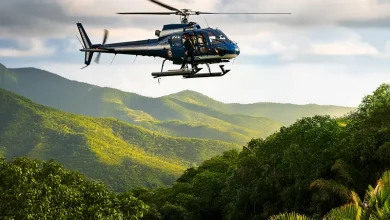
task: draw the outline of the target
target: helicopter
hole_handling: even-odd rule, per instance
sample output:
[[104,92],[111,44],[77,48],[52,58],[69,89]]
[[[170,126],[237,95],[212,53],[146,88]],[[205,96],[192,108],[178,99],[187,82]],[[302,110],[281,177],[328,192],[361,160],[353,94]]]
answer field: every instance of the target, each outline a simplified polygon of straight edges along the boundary
[[[162,30],[155,30],[155,36],[158,38],[106,44],[108,33],[107,29],[104,30],[104,35],[102,44],[92,44],[83,26],[80,22],[76,23],[83,43],[78,39],[82,47],[81,51],[85,53],[84,68],[90,65],[94,53],[98,53],[95,62],[99,63],[101,53],[107,53],[114,54],[114,59],[117,54],[157,57],[164,59],[161,67],[161,71],[152,73],[153,78],[157,78],[169,76],[182,76],[186,78],[220,77],[228,73],[231,70],[225,70],[223,65],[219,65],[221,72],[212,72],[209,64],[219,64],[229,62],[240,54],[240,49],[236,42],[232,40],[220,29],[211,27],[203,28],[197,23],[188,20],[190,15],[213,14],[292,14],[290,13],[221,13],[194,11],[187,9],[179,9],[166,4],[158,0],[147,0],[171,11],[165,12],[122,12],[116,14],[125,15],[180,15],[181,23],[163,25]],[[188,58],[184,68],[182,69],[163,71],[164,65],[167,60],[171,61],[175,65],[182,65],[185,55],[185,50],[183,46],[185,35],[190,35],[195,37],[195,47],[194,64],[196,68],[188,69],[188,63],[192,57]],[[208,73],[197,73],[204,68],[198,68],[197,65],[206,65],[208,68]]]

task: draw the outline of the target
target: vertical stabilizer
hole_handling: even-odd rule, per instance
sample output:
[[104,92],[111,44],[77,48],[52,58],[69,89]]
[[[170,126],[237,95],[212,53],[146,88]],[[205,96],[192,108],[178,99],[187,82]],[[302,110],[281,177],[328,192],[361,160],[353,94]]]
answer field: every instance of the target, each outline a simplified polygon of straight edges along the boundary
[[[79,32],[80,33],[82,42],[83,42],[84,48],[90,49],[92,46],[92,44],[86,32],[81,23],[77,23],[77,25]],[[87,51],[85,53],[85,63],[87,66],[90,65],[93,56],[93,52]]]

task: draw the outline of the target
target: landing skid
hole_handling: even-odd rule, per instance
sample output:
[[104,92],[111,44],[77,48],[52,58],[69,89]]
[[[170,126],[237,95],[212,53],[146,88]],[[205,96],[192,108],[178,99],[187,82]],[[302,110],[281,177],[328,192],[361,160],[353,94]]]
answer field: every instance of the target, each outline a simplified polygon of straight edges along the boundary
[[164,60],[162,65],[161,72],[153,72],[152,75],[155,79],[156,78],[171,76],[183,76],[183,78],[196,78],[215,77],[219,77],[223,76],[229,72],[231,70],[226,70],[224,69],[224,65],[219,65],[221,70],[221,72],[211,72],[211,70],[209,64],[206,64],[208,68],[209,72],[210,73],[200,73],[198,74],[199,71],[203,69],[204,68],[191,69],[190,71],[188,68],[183,70],[184,69],[170,70],[166,71],[162,71],[163,69],[164,64],[165,60]]
[[197,69],[199,70],[181,70],[183,69],[170,70],[163,72],[153,72],[152,75],[155,78],[171,76],[178,76],[183,75],[181,76],[193,75],[203,69],[201,68]]

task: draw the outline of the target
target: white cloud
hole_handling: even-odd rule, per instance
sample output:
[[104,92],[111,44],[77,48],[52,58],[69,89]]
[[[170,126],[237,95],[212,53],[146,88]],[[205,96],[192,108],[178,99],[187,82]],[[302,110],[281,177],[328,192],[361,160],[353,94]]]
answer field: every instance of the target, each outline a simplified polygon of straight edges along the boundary
[[0,57],[27,57],[46,56],[55,53],[55,48],[51,46],[51,47],[44,45],[44,41],[37,39],[32,38],[34,39],[19,38],[17,41],[20,48],[21,49],[9,49],[5,48],[1,49],[0,47]]
[[330,43],[323,43],[315,44],[311,45],[313,52],[318,55],[374,55],[378,54],[378,51],[373,47],[366,43],[357,42],[345,41],[344,42]]
[[245,35],[241,34],[230,36],[233,40],[237,41],[241,49],[241,54],[246,55],[280,55],[282,60],[293,60],[300,55],[362,55],[377,56],[381,53],[369,43],[364,41],[360,35],[350,29],[338,27],[326,29],[326,32],[331,33],[328,39],[326,36],[312,37],[310,36],[318,36],[318,30],[308,29],[304,30],[290,31],[285,30],[276,32],[269,28],[250,34]]
[[[202,0],[198,1],[190,0],[183,1],[175,0],[166,0],[165,3],[170,4],[178,8],[190,8],[203,11],[255,11],[278,12],[291,11],[293,15],[266,15],[252,16],[257,22],[251,22],[251,20],[243,21],[240,16],[209,15],[205,16],[195,16],[191,18],[203,23],[203,17],[207,17],[209,23],[213,27],[220,27],[228,36],[239,44],[242,55],[280,55],[282,59],[291,60],[302,54],[327,54],[344,55],[367,54],[372,55],[376,53],[375,48],[353,35],[353,30],[345,29],[331,26],[337,22],[346,20],[355,21],[362,21],[366,19],[390,17],[390,4],[380,4],[375,0],[331,0],[327,1],[315,0],[299,0],[292,2],[280,0],[267,1],[261,0],[251,0],[230,2],[226,5],[223,0]],[[124,24],[120,26],[102,25],[98,27],[87,22],[82,22],[93,43],[102,43],[103,29],[108,29],[110,32],[107,43],[154,38],[154,29],[160,29],[165,24],[167,17],[171,17],[171,21],[178,21],[179,17],[171,16],[156,16],[140,15],[122,16],[114,13],[122,11],[169,11],[146,0],[117,0],[109,3],[104,0],[87,0],[83,1],[73,0],[56,0],[67,12],[69,16],[107,16],[116,18]],[[294,25],[303,22],[316,22],[317,19],[319,23],[331,25],[326,28],[334,35],[338,35],[338,42],[329,42],[308,37],[312,34],[326,29],[322,26],[315,26],[307,27]],[[74,37],[78,32],[75,23],[62,26],[60,30],[50,37]],[[144,23],[126,25],[126,20],[132,21],[136,18],[144,18],[143,22],[150,20],[147,28]],[[0,36],[13,37],[6,31],[0,31]],[[153,21],[158,23],[152,23],[152,19],[158,19]],[[248,18],[251,16],[243,16]]]
[[[232,2],[224,7],[224,10],[232,11],[238,8],[249,11],[283,12],[291,12],[292,14],[286,19],[279,17],[272,17],[272,20],[283,21],[282,23],[289,24],[296,23],[318,25],[330,25],[335,24],[341,21],[366,21],[370,19],[390,18],[390,2],[382,3],[377,0],[329,0],[325,1],[321,0],[297,0],[293,1],[275,0],[271,1],[253,0],[249,0],[247,1],[240,1]],[[257,21],[261,21],[263,18],[254,17]]]
[[[217,12],[291,12],[291,15],[247,15],[243,16],[239,15],[214,15],[192,16],[191,20],[197,20],[203,22],[205,17],[212,19],[210,24],[219,25],[228,25],[237,24],[242,26],[253,27],[253,25],[271,23],[283,24],[283,26],[303,26],[308,25],[313,28],[323,25],[335,25],[345,21],[358,22],[387,18],[390,19],[390,3],[382,3],[378,0],[329,0],[325,1],[321,0],[298,0],[294,1],[276,0],[271,1],[259,0],[247,0],[235,1],[215,0],[166,0],[163,2],[180,9],[184,8],[188,8],[193,10]],[[109,3],[104,0],[89,0],[85,1],[71,0],[64,1],[56,0],[73,16],[100,16],[116,18],[126,20],[137,18],[151,19],[158,18],[166,22],[169,17],[171,21],[179,21],[179,17],[174,15],[166,16],[140,15],[116,15],[117,12],[159,11],[169,11],[146,0],[116,0]]]

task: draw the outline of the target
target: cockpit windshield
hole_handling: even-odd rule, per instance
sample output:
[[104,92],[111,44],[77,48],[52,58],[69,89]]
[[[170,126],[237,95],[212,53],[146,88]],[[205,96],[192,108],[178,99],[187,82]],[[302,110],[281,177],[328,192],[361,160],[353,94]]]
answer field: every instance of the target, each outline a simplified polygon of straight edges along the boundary
[[225,34],[221,31],[217,29],[213,29],[209,28],[211,29],[206,29],[207,32],[211,43],[213,44],[226,43],[230,42],[230,41]]
[[221,39],[230,40],[228,38],[221,30],[217,29],[215,31],[219,33]]

